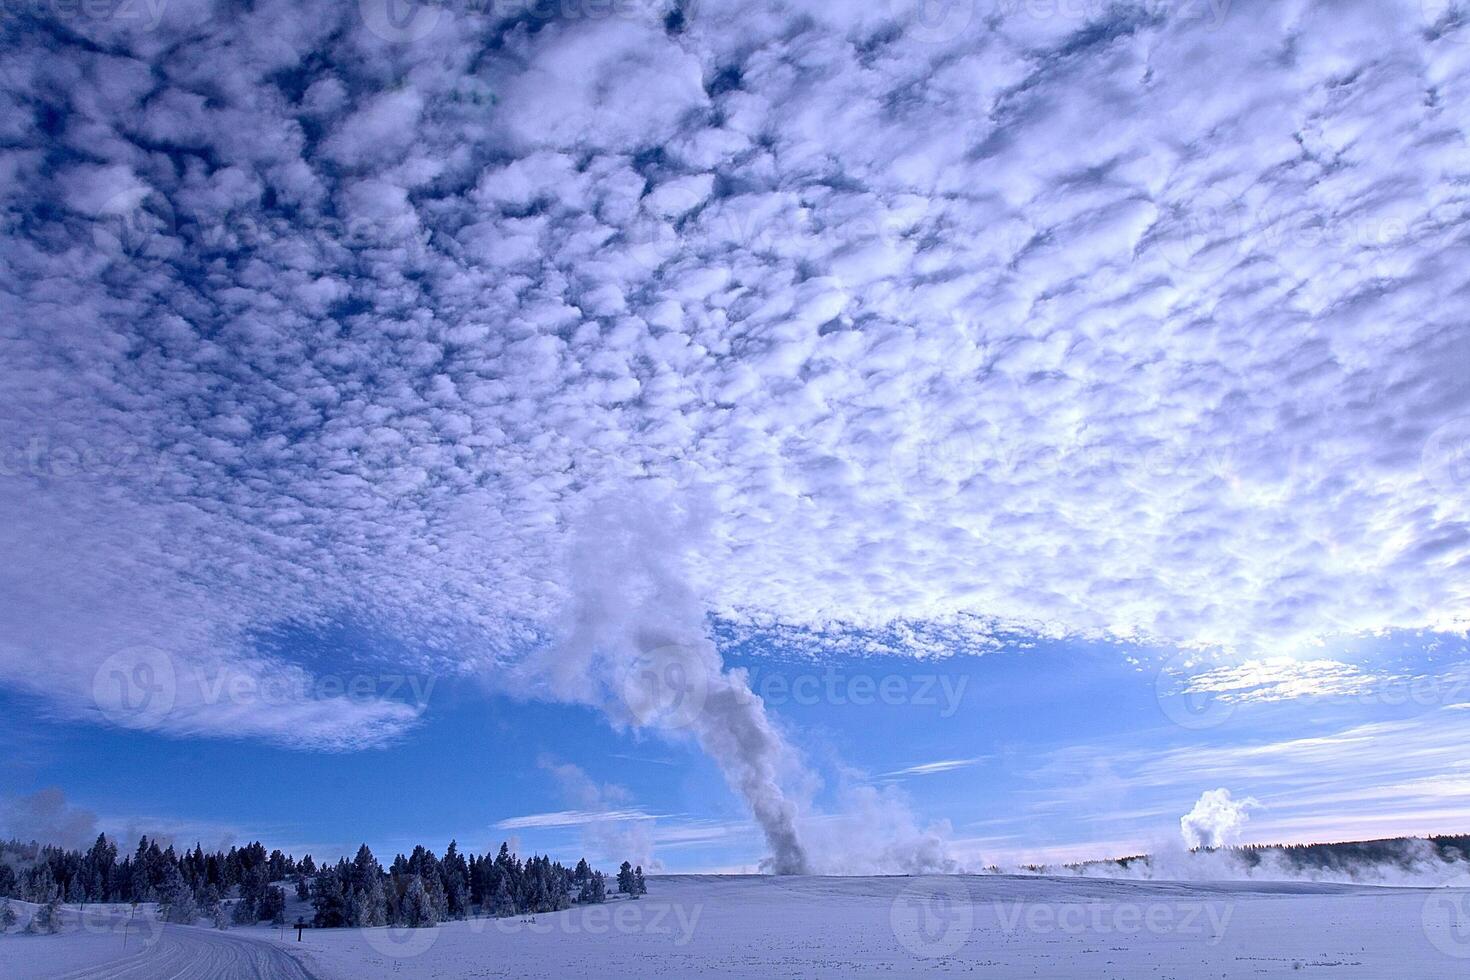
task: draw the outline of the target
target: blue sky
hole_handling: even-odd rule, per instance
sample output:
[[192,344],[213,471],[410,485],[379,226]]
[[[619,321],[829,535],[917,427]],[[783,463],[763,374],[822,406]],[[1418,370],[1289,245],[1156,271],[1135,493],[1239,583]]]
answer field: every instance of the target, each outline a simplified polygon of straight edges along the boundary
[[[1258,803],[1240,840],[1274,842],[1458,831],[1470,783],[1461,755],[1470,691],[1463,639],[1414,635],[1387,638],[1337,651],[1340,661],[1395,679],[1363,686],[1321,671],[1303,685],[1315,692],[1272,701],[1264,667],[1221,701],[1213,694],[1185,704],[1161,651],[1104,644],[1011,641],[1001,649],[922,662],[886,655],[839,663],[790,658],[754,642],[728,659],[750,671],[753,686],[826,782],[814,802],[840,813],[845,783],[880,787],[920,821],[948,821],[951,852],[971,866],[1124,854],[1177,846],[1180,819],[1200,794],[1223,783]],[[362,840],[388,855],[424,840],[482,850],[511,839],[524,849],[616,860],[624,853],[669,871],[753,869],[763,851],[760,833],[715,766],[687,741],[614,728],[598,712],[496,694],[474,679],[427,675],[417,679],[425,712],[413,731],[383,748],[325,754],[244,740],[186,739],[59,720],[33,699],[6,696],[8,754],[0,791],[23,798],[39,787],[66,786],[63,814],[37,806],[11,813],[38,834],[44,820],[79,840],[100,829],[125,838],[144,831],[207,845],[258,839],[321,857],[351,852]],[[399,681],[364,665],[382,690]]]
[[1180,840],[1180,817],[1218,842],[1464,829],[1464,637],[1470,622],[1470,236],[1465,107],[1470,101],[1470,24],[1455,4],[1391,2],[839,4],[818,0],[417,5],[172,2],[106,10],[35,4],[0,21],[0,694],[9,710],[0,833],[69,836],[96,827],[335,848],[441,838],[636,852],[667,867],[835,871],[943,870],[993,860],[1129,850]]

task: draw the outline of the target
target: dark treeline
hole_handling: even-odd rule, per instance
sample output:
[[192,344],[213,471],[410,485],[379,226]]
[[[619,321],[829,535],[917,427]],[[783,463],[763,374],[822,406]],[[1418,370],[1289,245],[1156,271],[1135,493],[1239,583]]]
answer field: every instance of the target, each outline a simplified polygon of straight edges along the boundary
[[[1350,875],[1366,867],[1397,868],[1408,871],[1423,861],[1437,861],[1447,865],[1470,860],[1470,835],[1438,835],[1425,838],[1393,838],[1364,841],[1298,844],[1232,845],[1214,850],[1236,856],[1246,868],[1256,867],[1268,858],[1280,859],[1292,870],[1307,872],[1334,872]],[[1136,863],[1148,863],[1150,855],[1133,855],[1124,858],[1083,862],[1065,865],[1072,870],[1112,865],[1127,868]],[[1044,866],[1026,866],[1029,871],[1045,870]]]
[[[504,843],[495,857],[462,854],[452,841],[442,857],[419,845],[407,857],[399,853],[386,871],[365,843],[353,859],[319,866],[309,854],[300,860],[257,843],[223,852],[205,853],[200,846],[179,853],[144,836],[133,853],[119,857],[117,846],[103,835],[86,851],[0,840],[0,896],[35,902],[54,910],[57,903],[159,903],[167,920],[189,924],[203,914],[223,928],[227,917],[236,924],[285,921],[288,888],[299,900],[311,902],[315,927],[422,926],[478,915],[501,916],[562,910],[575,904],[604,902],[609,889],[608,879],[583,859],[570,869],[544,855],[521,860]],[[616,880],[617,891],[635,898],[647,892],[642,869],[623,862]]]
[[1447,864],[1463,861],[1470,852],[1470,835],[1434,836],[1422,839],[1398,838],[1353,842],[1279,845],[1242,845],[1231,849],[1242,857],[1249,866],[1256,866],[1265,855],[1274,854],[1281,856],[1293,867],[1305,870],[1339,871],[1345,873],[1366,865],[1410,869],[1419,861],[1432,858]]

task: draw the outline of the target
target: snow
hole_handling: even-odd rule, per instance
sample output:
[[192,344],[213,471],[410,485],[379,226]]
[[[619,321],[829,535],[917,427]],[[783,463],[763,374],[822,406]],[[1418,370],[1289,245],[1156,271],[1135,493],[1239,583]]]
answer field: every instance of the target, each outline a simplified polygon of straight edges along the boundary
[[[1460,978],[1470,973],[1470,889],[1387,887],[1286,882],[1147,882],[995,875],[970,877],[780,878],[754,876],[669,876],[650,879],[649,896],[549,915],[448,923],[431,930],[307,930],[302,941],[267,925],[219,932],[203,927],[135,926],[127,961],[116,931],[79,928],[73,911],[63,936],[0,936],[0,976],[89,980],[122,976],[249,976],[354,980],[391,975],[421,978],[619,976],[809,977],[975,975],[999,977],[1257,978],[1275,976]],[[138,959],[138,936],[154,935],[155,960]],[[115,924],[124,911],[105,915],[88,913]],[[23,924],[30,911],[16,903]]]

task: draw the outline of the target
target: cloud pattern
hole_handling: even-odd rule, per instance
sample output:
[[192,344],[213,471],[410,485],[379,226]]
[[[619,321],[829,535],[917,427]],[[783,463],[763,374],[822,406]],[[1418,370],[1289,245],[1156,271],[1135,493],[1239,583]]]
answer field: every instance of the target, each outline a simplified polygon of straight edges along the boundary
[[[1364,629],[1465,627],[1470,563],[1470,334],[1466,322],[1470,25],[1452,6],[1411,3],[1035,4],[666,3],[453,5],[392,19],[372,0],[321,9],[176,1],[103,18],[37,7],[3,21],[0,187],[7,242],[0,254],[0,541],[0,681],[82,705],[101,659],[137,643],[163,649],[186,677],[207,669],[294,672],[248,647],[254,628],[351,616],[417,639],[432,658],[480,667],[542,640],[565,604],[567,546],[587,502],[647,481],[709,513],[713,535],[691,572],[711,612],[728,622],[825,636],[894,627],[1145,638],[1179,646],[1274,650]],[[415,721],[401,705],[370,700],[278,717],[198,707],[158,723],[275,738],[345,744],[391,737]]]

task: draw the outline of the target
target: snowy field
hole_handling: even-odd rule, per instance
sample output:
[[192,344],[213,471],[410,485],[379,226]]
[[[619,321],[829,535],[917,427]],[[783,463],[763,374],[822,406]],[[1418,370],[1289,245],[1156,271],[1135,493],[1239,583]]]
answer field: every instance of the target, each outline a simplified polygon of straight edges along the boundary
[[[380,977],[449,978],[469,977],[694,976],[754,977],[930,976],[1226,979],[1289,976],[1380,978],[1462,978],[1470,974],[1470,891],[1315,884],[1130,882],[1036,877],[806,878],[678,876],[652,879],[649,897],[530,918],[457,922],[426,930],[307,930],[303,941],[264,926],[229,930],[159,925],[140,913],[122,936],[127,909],[88,909],[84,920],[71,910],[62,936],[0,936],[0,976],[8,978],[152,978],[235,977],[346,980]],[[18,905],[23,925],[31,909]]]

